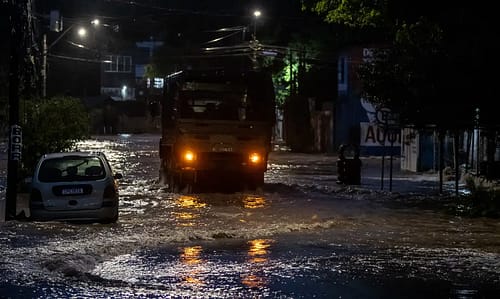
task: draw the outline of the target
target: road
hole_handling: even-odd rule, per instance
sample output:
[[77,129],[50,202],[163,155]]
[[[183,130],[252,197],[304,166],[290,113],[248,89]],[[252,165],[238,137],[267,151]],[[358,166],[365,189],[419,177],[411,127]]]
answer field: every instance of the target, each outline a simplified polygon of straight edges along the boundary
[[185,194],[168,193],[165,187],[157,182],[159,162],[157,150],[159,135],[121,135],[95,137],[78,145],[80,150],[100,150],[105,152],[115,170],[125,177],[120,182],[120,218],[117,224],[106,225],[87,223],[11,221],[0,224],[0,298],[313,298],[497,298],[500,286],[500,225],[496,219],[479,218],[469,219],[448,214],[442,207],[442,199],[435,197],[436,181],[432,176],[394,172],[394,192],[381,191],[377,159],[363,159],[362,186],[341,186],[336,184],[335,156],[275,152],[271,154],[264,188],[254,192]]

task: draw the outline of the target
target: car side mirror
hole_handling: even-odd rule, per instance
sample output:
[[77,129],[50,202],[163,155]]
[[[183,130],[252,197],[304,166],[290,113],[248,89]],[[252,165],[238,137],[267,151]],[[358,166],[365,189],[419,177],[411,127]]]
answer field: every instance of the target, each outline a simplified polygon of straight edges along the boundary
[[114,175],[114,179],[122,179],[123,177],[123,175],[119,173],[118,173]]

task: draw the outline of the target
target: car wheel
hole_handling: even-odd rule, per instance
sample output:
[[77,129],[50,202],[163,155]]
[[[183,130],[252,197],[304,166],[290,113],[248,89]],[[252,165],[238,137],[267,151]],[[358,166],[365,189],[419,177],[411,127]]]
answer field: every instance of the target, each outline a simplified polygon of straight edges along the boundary
[[100,220],[100,223],[103,224],[110,224],[115,223],[117,222],[119,217],[118,209],[118,205],[117,203],[116,208],[114,214],[114,216]]

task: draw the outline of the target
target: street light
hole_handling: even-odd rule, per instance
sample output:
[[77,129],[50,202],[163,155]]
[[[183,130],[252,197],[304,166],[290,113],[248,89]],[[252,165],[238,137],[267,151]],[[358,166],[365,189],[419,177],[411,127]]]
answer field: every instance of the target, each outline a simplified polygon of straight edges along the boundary
[[83,38],[84,37],[87,35],[87,31],[84,27],[80,27],[78,30],[78,35]]
[[[76,24],[71,24],[68,28],[61,33],[58,38],[57,38],[49,45],[47,45],[47,35],[43,33],[42,48],[43,46],[42,53],[42,65],[41,69],[42,81],[42,97],[46,98],[47,66],[47,61],[48,51],[64,37],[68,32],[74,28]],[[84,27],[80,27],[76,33],[82,38],[86,37],[87,32]],[[95,22],[96,20],[92,21]]]
[[261,11],[259,10],[255,10],[253,14],[254,16],[254,26],[253,39],[256,40],[256,28],[257,20],[261,15]]

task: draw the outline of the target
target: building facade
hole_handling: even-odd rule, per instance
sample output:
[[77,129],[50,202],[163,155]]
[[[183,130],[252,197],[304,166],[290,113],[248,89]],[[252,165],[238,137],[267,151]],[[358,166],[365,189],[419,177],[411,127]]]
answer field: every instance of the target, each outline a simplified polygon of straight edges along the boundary
[[123,50],[118,53],[108,53],[104,58],[101,68],[101,95],[109,96],[116,101],[123,101],[136,100],[145,96],[143,86],[146,79],[145,74],[146,66],[152,62],[152,58],[155,50],[162,46],[164,42],[158,41],[146,41],[135,43],[134,48]]
[[362,85],[357,75],[357,70],[361,64],[372,58],[373,54],[373,48],[363,47],[353,47],[340,52],[338,58],[338,90],[337,101],[335,107],[334,143],[337,148],[344,144],[349,144],[359,147],[360,155],[399,155],[401,148],[401,131],[395,128],[393,130],[390,125],[390,111],[382,109],[378,109],[362,98]]

